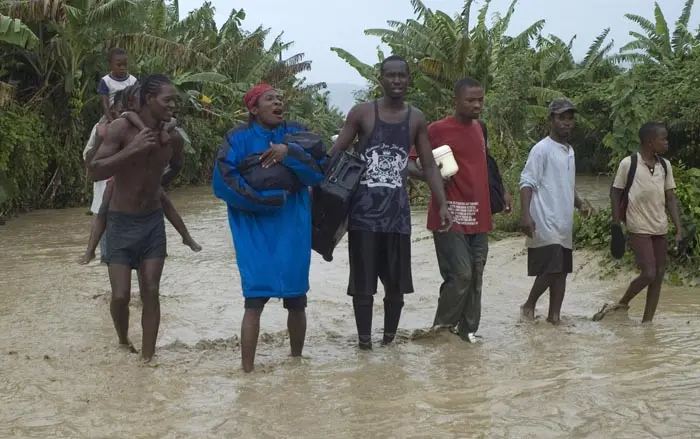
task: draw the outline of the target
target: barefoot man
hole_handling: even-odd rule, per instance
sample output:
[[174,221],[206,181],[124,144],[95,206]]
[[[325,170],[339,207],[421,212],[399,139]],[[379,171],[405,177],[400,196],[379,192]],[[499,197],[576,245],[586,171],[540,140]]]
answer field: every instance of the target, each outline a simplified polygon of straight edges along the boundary
[[521,309],[522,319],[534,321],[535,307],[538,300],[549,288],[550,294],[549,314],[547,321],[555,325],[560,324],[560,312],[565,294],[567,276],[573,269],[572,251],[574,208],[578,208],[584,215],[591,213],[575,192],[575,159],[573,149],[568,143],[574,127],[575,106],[568,99],[554,99],[549,106],[550,120],[550,134],[532,148],[522,173],[520,183],[521,205],[521,228],[527,236],[528,258],[528,275],[535,278],[529,297]]
[[[114,192],[108,208],[106,235],[106,258],[112,290],[110,309],[120,345],[136,352],[128,337],[130,291],[131,287],[131,270],[137,270],[141,297],[143,305],[142,320],[143,335],[142,344],[142,359],[149,362],[154,354],[160,319],[159,288],[166,252],[166,239],[163,208],[161,202],[161,180],[171,181],[181,168],[183,161],[183,142],[179,133],[173,133],[166,142],[158,134],[163,124],[172,118],[177,98],[177,91],[166,76],[161,74],[152,74],[144,79],[140,93],[141,106],[139,116],[147,128],[140,131],[125,119],[117,119],[109,125],[105,140],[89,166],[92,179],[101,180],[114,176]],[[163,176],[164,169],[169,166],[168,172]]]

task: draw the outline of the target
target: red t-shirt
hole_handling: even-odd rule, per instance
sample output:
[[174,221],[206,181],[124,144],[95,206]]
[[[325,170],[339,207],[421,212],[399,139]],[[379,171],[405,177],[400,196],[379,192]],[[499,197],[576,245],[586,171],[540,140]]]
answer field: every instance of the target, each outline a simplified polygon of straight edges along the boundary
[[[459,169],[446,185],[445,190],[449,210],[453,216],[454,224],[450,230],[466,234],[475,234],[486,233],[492,229],[492,218],[490,204],[488,172],[486,158],[486,147],[482,128],[477,120],[472,120],[470,124],[463,124],[451,116],[433,123],[427,128],[431,144],[434,149],[443,145],[449,145],[453,153]],[[437,231],[440,227],[440,221],[438,207],[436,201],[431,197],[428,210],[427,227],[430,231]],[[414,147],[409,157],[414,160],[418,157]]]

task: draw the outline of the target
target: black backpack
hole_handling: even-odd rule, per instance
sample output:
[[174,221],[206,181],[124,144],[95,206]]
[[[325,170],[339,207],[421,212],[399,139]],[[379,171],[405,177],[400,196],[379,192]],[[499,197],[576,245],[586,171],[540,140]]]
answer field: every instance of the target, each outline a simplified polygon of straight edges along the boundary
[[491,213],[494,214],[504,211],[505,207],[505,190],[498,165],[494,158],[489,154],[488,145],[488,133],[487,128],[484,122],[480,120],[478,121],[482,128],[486,149],[486,155],[489,185],[490,195]]

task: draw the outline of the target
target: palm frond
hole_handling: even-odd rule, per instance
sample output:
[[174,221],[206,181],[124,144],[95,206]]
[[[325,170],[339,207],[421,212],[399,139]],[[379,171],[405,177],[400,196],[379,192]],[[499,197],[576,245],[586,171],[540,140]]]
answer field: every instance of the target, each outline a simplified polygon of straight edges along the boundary
[[432,11],[427,7],[424,4],[421,0],[411,0],[412,5],[415,13],[418,19],[425,18],[429,19],[432,15]]
[[190,83],[223,83],[227,82],[229,78],[227,76],[214,72],[195,72],[179,75],[171,79],[174,85],[181,86]]
[[106,42],[107,47],[121,47],[127,50],[141,55],[160,56],[167,60],[169,64],[187,68],[190,67],[197,67],[201,68],[212,65],[212,60],[203,54],[191,51],[182,45],[166,39],[143,33],[136,34],[127,34],[118,36]]
[[667,22],[665,18],[662,10],[659,4],[655,1],[655,8],[654,13],[656,21],[655,32],[660,44],[663,48],[663,53],[666,55],[671,55],[673,51],[671,44],[671,38],[672,36]]
[[96,7],[88,11],[86,17],[87,25],[91,26],[107,24],[113,23],[129,14],[132,10],[135,4],[132,0],[110,0],[96,6]]
[[13,0],[6,3],[6,9],[11,17],[21,19],[24,23],[39,22],[54,22],[60,24],[65,24],[67,20],[67,0]]
[[694,0],[686,0],[686,2],[680,16],[676,22],[671,43],[674,53],[680,53],[684,51],[685,47],[691,43],[693,39],[692,34],[688,31],[688,26],[692,10],[694,4]]
[[0,42],[6,43],[25,49],[32,49],[38,45],[40,41],[33,31],[20,20],[11,18],[4,15],[0,15]]
[[595,38],[593,42],[590,46],[584,58],[583,63],[584,65],[588,65],[592,64],[593,60],[599,56],[601,48],[610,31],[610,28],[606,28]]
[[341,48],[335,47],[331,47],[330,50],[334,52],[344,61],[352,67],[364,78],[372,83],[376,83],[378,76],[378,69],[362,62],[349,52]]
[[641,16],[634,14],[625,14],[625,17],[629,20],[639,25],[648,35],[653,35],[656,31],[656,27],[654,23],[647,19]]

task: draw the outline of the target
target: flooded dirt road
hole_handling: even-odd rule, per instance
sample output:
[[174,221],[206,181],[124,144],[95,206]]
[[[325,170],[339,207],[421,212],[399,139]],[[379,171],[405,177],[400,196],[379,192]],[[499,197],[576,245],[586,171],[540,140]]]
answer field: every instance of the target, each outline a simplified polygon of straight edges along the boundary
[[[351,302],[345,293],[348,272],[346,246],[339,249],[332,264],[313,254],[305,359],[289,359],[285,327],[286,315],[280,303],[272,300],[264,312],[256,372],[247,376],[240,372],[239,334],[243,303],[224,206],[210,195],[208,187],[173,192],[173,201],[204,250],[196,255],[180,244],[175,231],[168,224],[169,252],[162,283],[162,320],[155,369],[138,365],[137,357],[119,350],[108,309],[109,285],[104,265],[80,266],[74,262],[84,249],[90,221],[82,209],[33,212],[0,226],[0,438],[595,438],[700,437],[700,349],[697,290],[665,287],[655,322],[649,326],[640,326],[643,298],[634,302],[628,318],[619,316],[595,324],[590,319],[603,302],[617,299],[630,275],[614,281],[596,279],[599,267],[593,254],[575,252],[576,273],[571,276],[563,311],[567,325],[556,329],[545,323],[519,324],[517,315],[532,282],[526,277],[523,238],[492,242],[485,275],[480,344],[469,345],[450,334],[420,337],[432,322],[440,280],[432,242],[424,231],[424,214],[416,213],[413,254],[415,294],[407,297],[400,340],[394,347],[357,352]],[[140,348],[140,308],[135,281],[131,320],[131,337]],[[375,338],[380,337],[383,314],[380,299],[375,307]],[[546,314],[547,301],[544,297],[537,314]]]

